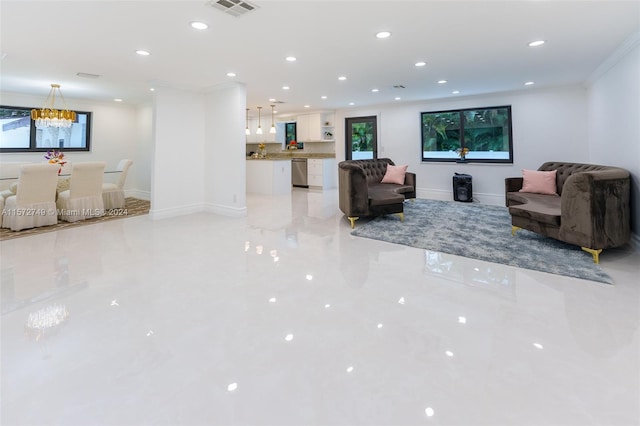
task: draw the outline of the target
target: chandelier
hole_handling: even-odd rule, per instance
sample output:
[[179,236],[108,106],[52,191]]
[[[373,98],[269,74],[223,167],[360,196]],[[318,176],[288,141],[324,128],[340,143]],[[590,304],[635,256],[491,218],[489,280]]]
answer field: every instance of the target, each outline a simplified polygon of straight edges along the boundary
[[[68,110],[64,98],[61,93],[59,84],[51,84],[51,89],[43,107],[40,109],[32,109],[31,114],[31,118],[35,121],[36,127],[42,128],[44,127],[69,128],[76,119],[76,112]],[[55,109],[56,90],[64,105],[64,109],[62,110]]]

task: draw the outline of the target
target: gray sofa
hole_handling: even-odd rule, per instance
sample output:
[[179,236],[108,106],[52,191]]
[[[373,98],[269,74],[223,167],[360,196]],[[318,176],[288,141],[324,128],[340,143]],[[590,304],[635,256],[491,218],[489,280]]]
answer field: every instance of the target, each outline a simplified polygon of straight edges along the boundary
[[595,263],[599,263],[599,255],[603,249],[625,245],[630,240],[630,174],[626,169],[600,165],[558,162],[547,162],[537,169],[541,171],[557,171],[556,179],[557,195],[518,192],[523,186],[523,177],[505,178],[506,205],[512,218],[512,234],[522,228],[568,243],[577,245],[592,255]]
[[348,160],[340,162],[338,166],[339,190],[339,207],[351,222],[351,227],[354,228],[356,220],[362,217],[389,214],[398,214],[402,220],[404,219],[403,210],[404,199],[413,199],[416,195],[416,175],[410,172],[406,172],[404,184],[381,183],[387,169],[388,164],[395,165],[392,160],[385,158],[380,159],[358,160]]

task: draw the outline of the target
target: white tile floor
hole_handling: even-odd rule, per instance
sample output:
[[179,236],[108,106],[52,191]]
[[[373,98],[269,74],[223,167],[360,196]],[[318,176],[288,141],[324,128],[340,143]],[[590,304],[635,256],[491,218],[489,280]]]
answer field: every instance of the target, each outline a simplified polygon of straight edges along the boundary
[[[137,217],[0,243],[2,258],[2,425],[166,425],[253,424],[296,425],[354,424],[429,425],[636,425],[640,422],[639,317],[640,306],[639,253],[628,250],[609,250],[602,257],[602,265],[617,283],[613,286],[455,257],[351,236],[348,221],[337,211],[335,191],[319,192],[295,189],[291,197],[249,197],[249,217],[237,219],[201,214],[156,221]],[[38,337],[37,329],[55,321],[55,313],[68,318]]]

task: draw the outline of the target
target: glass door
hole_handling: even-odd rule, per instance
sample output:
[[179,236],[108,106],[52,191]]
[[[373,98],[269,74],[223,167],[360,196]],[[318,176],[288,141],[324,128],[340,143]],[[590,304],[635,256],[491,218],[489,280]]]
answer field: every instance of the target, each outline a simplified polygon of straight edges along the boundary
[[345,139],[345,155],[347,160],[369,159],[373,159],[377,158],[377,116],[368,116],[366,117],[353,117],[345,119],[346,136]]

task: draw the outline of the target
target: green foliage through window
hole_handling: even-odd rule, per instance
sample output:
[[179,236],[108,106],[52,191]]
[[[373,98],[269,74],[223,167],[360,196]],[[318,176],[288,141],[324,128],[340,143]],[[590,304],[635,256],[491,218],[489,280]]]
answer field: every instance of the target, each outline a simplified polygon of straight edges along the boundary
[[511,106],[479,108],[421,113],[422,147],[422,161],[461,161],[459,152],[466,148],[468,152],[465,157],[465,161],[478,162],[513,163],[512,129],[511,116]]

